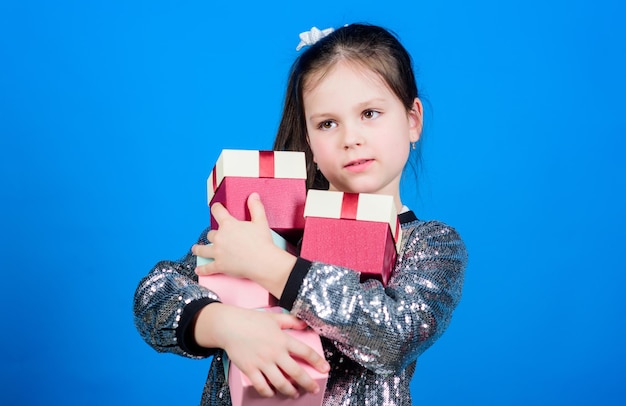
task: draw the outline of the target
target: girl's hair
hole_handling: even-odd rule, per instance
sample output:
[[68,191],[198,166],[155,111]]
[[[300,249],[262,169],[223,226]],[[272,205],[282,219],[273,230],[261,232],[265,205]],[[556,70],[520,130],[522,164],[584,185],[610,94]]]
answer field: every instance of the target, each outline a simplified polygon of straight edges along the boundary
[[[360,65],[377,73],[408,110],[412,109],[414,98],[419,97],[410,56],[394,34],[381,27],[365,24],[353,24],[337,29],[311,46],[297,58],[291,68],[284,103],[283,113],[273,148],[274,150],[305,151],[307,166],[307,188],[328,189],[328,180],[316,169],[308,142],[303,99],[304,86],[309,85],[308,80],[315,75],[322,75],[340,61],[346,61]],[[419,163],[419,150],[416,150],[416,159]]]

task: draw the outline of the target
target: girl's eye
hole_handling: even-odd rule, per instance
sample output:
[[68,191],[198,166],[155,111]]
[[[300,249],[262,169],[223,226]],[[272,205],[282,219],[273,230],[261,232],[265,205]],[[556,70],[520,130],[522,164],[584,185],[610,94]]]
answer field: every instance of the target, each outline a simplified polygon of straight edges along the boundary
[[380,112],[373,110],[367,110],[363,112],[363,117],[368,120],[373,119],[379,116],[380,114]]
[[318,126],[318,128],[324,130],[328,130],[334,128],[336,125],[337,124],[333,121],[329,120],[321,122]]

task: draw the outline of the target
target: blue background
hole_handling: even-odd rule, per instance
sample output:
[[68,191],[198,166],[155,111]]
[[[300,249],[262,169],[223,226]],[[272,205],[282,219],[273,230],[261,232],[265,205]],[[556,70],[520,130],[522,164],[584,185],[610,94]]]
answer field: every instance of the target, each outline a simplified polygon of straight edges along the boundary
[[409,181],[402,196],[421,218],[444,220],[459,229],[471,252],[463,299],[446,334],[420,358],[412,387],[416,404],[520,405],[525,404],[624,404],[626,400],[626,364],[624,211],[626,126],[624,118],[626,35],[625,12],[619,1],[420,1],[408,2],[338,1],[257,3],[182,1],[64,1],[0,2],[0,164],[1,172],[0,404],[197,404],[209,363],[156,353],[139,338],[132,321],[132,296],[138,282],[158,260],[182,256],[209,221],[204,182],[221,148],[270,149],[279,118],[286,78],[301,31],[364,21],[393,28],[413,56],[426,105],[426,126],[423,138],[424,166],[417,193]]

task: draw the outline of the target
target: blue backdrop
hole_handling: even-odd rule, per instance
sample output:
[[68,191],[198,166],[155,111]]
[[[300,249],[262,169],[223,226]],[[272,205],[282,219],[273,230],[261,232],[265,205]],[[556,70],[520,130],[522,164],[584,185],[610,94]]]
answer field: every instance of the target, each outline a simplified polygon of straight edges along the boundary
[[626,31],[624,7],[617,1],[450,1],[378,2],[363,0],[241,4],[237,2],[97,1],[25,1],[0,3],[0,126],[1,210],[0,404],[65,404],[197,404],[209,363],[156,353],[139,338],[132,321],[132,297],[137,283],[157,260],[182,256],[209,221],[204,182],[221,148],[269,149],[277,126],[287,74],[301,31],[363,21],[384,25],[395,31],[413,55],[427,109],[419,192],[408,182],[402,196],[421,218],[447,221],[462,233],[470,252],[464,296],[447,333],[420,358],[412,386],[416,404],[549,405],[626,403],[626,364],[624,211],[626,126],[624,118]]

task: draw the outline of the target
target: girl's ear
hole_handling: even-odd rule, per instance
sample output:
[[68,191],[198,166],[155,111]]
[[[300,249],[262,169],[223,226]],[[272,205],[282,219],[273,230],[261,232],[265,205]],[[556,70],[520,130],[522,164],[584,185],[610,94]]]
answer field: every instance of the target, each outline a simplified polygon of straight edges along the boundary
[[420,138],[423,127],[423,109],[422,104],[419,98],[415,98],[412,107],[408,113],[409,125],[409,134],[410,142],[417,142]]

